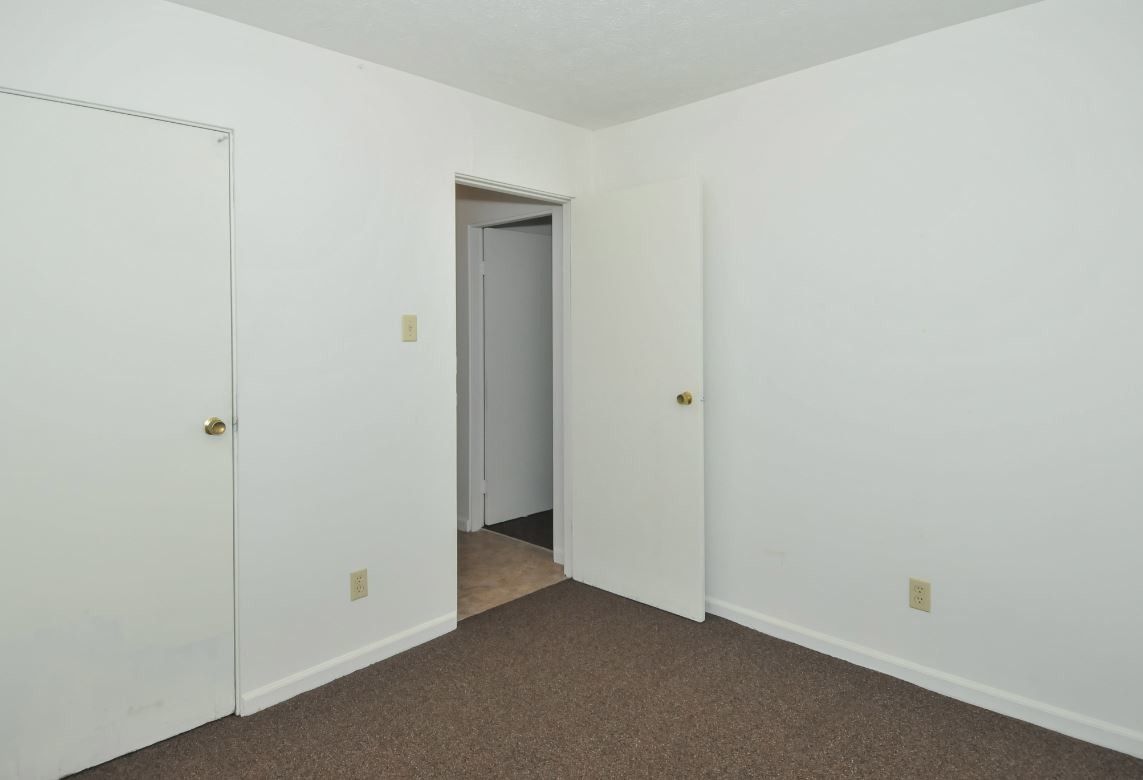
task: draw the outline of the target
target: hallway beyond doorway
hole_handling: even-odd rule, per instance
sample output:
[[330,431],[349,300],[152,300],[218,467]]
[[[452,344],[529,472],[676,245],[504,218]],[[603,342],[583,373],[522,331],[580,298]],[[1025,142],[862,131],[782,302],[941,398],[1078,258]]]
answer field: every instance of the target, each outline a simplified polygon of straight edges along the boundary
[[563,567],[553,561],[549,551],[532,544],[486,530],[470,533],[458,532],[458,621],[516,599],[565,579]]

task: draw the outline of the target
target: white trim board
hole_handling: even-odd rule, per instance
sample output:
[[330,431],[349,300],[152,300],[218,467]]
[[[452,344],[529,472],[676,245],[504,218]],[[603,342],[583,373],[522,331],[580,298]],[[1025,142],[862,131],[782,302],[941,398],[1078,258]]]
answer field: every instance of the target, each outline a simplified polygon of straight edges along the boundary
[[149,113],[121,107],[23,90],[0,85],[0,92],[8,94],[83,107],[103,111],[176,124],[219,132],[233,133],[233,128],[163,115]]
[[457,623],[457,611],[446,614],[285,677],[242,695],[238,714],[244,716],[250,715],[351,673],[439,637],[456,629]]
[[1143,733],[928,667],[842,639],[714,598],[707,598],[707,612],[774,637],[906,681],[931,691],[1088,742],[1138,757],[1143,758]]
[[456,184],[491,191],[499,192],[542,201],[557,205],[565,204],[571,201],[573,197],[544,191],[537,189],[483,178],[457,172],[454,177]]

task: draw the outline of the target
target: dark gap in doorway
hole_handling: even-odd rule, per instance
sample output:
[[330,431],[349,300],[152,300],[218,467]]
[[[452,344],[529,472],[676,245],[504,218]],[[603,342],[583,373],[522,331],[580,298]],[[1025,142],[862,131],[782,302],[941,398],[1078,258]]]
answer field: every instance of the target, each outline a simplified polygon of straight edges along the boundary
[[553,549],[553,513],[551,509],[535,514],[486,526],[488,530],[542,547],[551,550]]

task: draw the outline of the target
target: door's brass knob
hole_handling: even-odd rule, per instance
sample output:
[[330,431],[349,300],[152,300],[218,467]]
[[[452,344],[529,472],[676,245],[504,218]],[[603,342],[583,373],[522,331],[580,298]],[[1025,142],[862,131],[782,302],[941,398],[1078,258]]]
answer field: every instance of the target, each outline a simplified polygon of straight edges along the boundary
[[204,429],[207,435],[218,436],[223,434],[226,430],[226,425],[224,421],[217,417],[211,417],[204,422]]
[[687,406],[693,404],[693,397],[690,391],[684,391],[676,396],[676,400],[679,405]]

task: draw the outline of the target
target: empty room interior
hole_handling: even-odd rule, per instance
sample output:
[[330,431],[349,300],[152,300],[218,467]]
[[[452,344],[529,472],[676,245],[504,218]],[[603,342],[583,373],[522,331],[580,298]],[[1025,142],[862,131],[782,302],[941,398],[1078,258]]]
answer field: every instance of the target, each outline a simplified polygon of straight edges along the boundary
[[647,0],[639,3],[422,0],[0,0],[0,398],[6,413],[0,474],[0,778],[694,778],[1143,778],[1143,4],[1135,0]]

